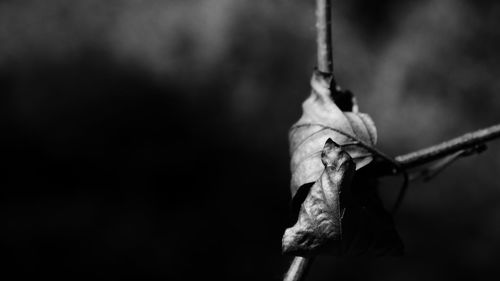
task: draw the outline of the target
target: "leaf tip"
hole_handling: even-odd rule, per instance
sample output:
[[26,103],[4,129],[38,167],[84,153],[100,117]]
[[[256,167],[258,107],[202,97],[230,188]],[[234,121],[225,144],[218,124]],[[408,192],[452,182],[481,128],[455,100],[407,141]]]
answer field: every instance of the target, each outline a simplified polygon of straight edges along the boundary
[[337,143],[330,138],[328,138],[323,148],[321,155],[321,160],[323,164],[325,167],[334,166],[337,161],[342,157],[350,157]]

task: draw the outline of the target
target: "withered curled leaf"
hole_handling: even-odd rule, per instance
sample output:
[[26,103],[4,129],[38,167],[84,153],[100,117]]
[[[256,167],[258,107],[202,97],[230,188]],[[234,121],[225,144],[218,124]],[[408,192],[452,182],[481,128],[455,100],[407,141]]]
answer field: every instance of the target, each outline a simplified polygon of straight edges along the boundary
[[370,117],[366,114],[358,112],[355,104],[350,112],[340,110],[331,97],[330,77],[317,71],[315,71],[311,80],[312,92],[308,99],[303,104],[303,116],[291,127],[289,135],[291,158],[291,170],[292,174],[291,187],[292,197],[296,194],[298,188],[307,183],[315,182],[320,176],[324,168],[320,156],[326,140],[330,138],[347,152],[355,162],[357,170],[370,163],[373,158],[372,153],[358,143],[360,141],[372,146],[376,144],[377,136],[376,128]]
[[298,255],[307,255],[315,252],[332,241],[338,241],[341,237],[342,231],[340,222],[345,209],[342,208],[339,195],[344,190],[349,188],[355,169],[355,165],[351,157],[334,142],[330,139],[328,139],[321,153],[321,159],[324,169],[320,177],[313,185],[310,190],[301,207],[297,223],[292,227],[286,230],[283,239],[283,252]]
[[303,104],[303,116],[292,127],[289,134],[291,153],[291,191],[297,214],[297,220],[294,225],[286,230],[282,242],[283,253],[304,256],[326,252],[331,254],[364,253],[373,249],[380,253],[398,252],[403,247],[394,228],[391,217],[384,209],[375,191],[376,182],[356,172],[371,162],[374,157],[371,147],[375,145],[377,138],[376,126],[368,115],[359,112],[353,96],[350,108],[336,103],[331,94],[330,84],[331,76],[316,71],[311,79],[312,93]]

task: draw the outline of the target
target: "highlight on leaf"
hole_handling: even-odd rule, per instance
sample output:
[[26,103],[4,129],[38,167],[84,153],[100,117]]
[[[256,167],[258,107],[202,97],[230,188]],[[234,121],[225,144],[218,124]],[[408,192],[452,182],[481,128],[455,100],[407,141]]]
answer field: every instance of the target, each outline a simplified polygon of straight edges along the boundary
[[330,87],[331,76],[315,70],[311,81],[312,93],[303,104],[303,114],[299,121],[292,126],[289,136],[291,155],[291,169],[292,173],[291,190],[293,197],[302,185],[316,181],[320,176],[324,168],[320,158],[320,154],[327,139],[331,139],[345,150],[353,160],[357,171],[371,162],[373,158],[373,153],[359,142],[372,146],[376,144],[377,138],[377,132],[373,120],[366,114],[358,112],[357,106],[354,102],[350,112],[340,110],[333,100]]

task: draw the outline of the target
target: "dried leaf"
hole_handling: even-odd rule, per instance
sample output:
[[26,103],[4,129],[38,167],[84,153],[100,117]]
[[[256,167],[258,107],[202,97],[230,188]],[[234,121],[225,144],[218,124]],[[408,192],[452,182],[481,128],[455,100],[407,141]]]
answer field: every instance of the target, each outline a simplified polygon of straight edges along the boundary
[[320,158],[320,154],[327,139],[331,139],[344,148],[355,162],[357,170],[370,163],[373,157],[370,151],[354,142],[361,141],[369,145],[375,145],[377,138],[376,128],[369,115],[357,112],[355,105],[353,112],[344,112],[339,109],[332,99],[328,77],[316,71],[311,79],[312,93],[303,104],[303,114],[299,121],[291,127],[289,136],[291,153],[291,167],[292,175],[291,188],[293,197],[300,186],[318,180],[324,168]]
[[320,177],[311,188],[301,207],[298,221],[293,227],[286,230],[283,239],[283,252],[296,255],[306,255],[316,252],[330,241],[336,241],[340,240],[342,232],[341,225],[341,220],[344,210],[342,209],[339,196],[342,191],[349,188],[355,169],[355,165],[350,156],[335,143],[330,139],[328,139],[321,154],[321,159],[324,169]]
[[[336,254],[363,254],[371,251],[379,254],[398,253],[402,252],[402,243],[394,228],[391,216],[385,211],[375,191],[374,181],[365,180],[365,175],[358,177],[358,170],[370,163],[374,157],[370,148],[375,145],[377,138],[376,127],[369,116],[358,112],[354,98],[352,103],[344,103],[341,108],[346,109],[345,104],[352,104],[350,111],[341,111],[331,96],[330,77],[316,71],[311,80],[312,92],[310,96],[303,104],[303,114],[299,121],[292,126],[289,134],[291,150],[291,168],[292,174],[291,191],[298,214],[298,219],[294,226],[285,231],[282,243],[284,253],[304,256],[325,252]],[[356,184],[350,186],[354,177]]]

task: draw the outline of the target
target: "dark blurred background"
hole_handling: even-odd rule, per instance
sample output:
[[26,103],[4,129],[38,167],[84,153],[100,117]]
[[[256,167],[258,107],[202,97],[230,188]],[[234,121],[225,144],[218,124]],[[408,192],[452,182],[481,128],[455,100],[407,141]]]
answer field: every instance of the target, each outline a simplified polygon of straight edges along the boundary
[[[1,183],[2,251],[9,261],[5,266],[19,276],[150,280],[279,280],[290,259],[280,255],[281,236],[289,221],[289,180],[287,130],[299,118],[303,99],[309,94],[309,80],[315,61],[314,1],[284,0],[251,1],[231,0],[107,0],[0,0],[0,95],[2,170]],[[334,49],[337,80],[356,94],[362,111],[369,113],[378,125],[379,148],[391,155],[405,153],[500,121],[500,1],[445,0],[399,1],[334,0]],[[500,188],[497,178],[500,167],[500,144],[493,142],[487,152],[458,162],[430,183],[413,183],[395,222],[407,248],[405,257],[375,260],[318,258],[307,280],[429,280],[486,279],[500,275]],[[385,179],[379,189],[387,205],[392,203],[399,181]]]

